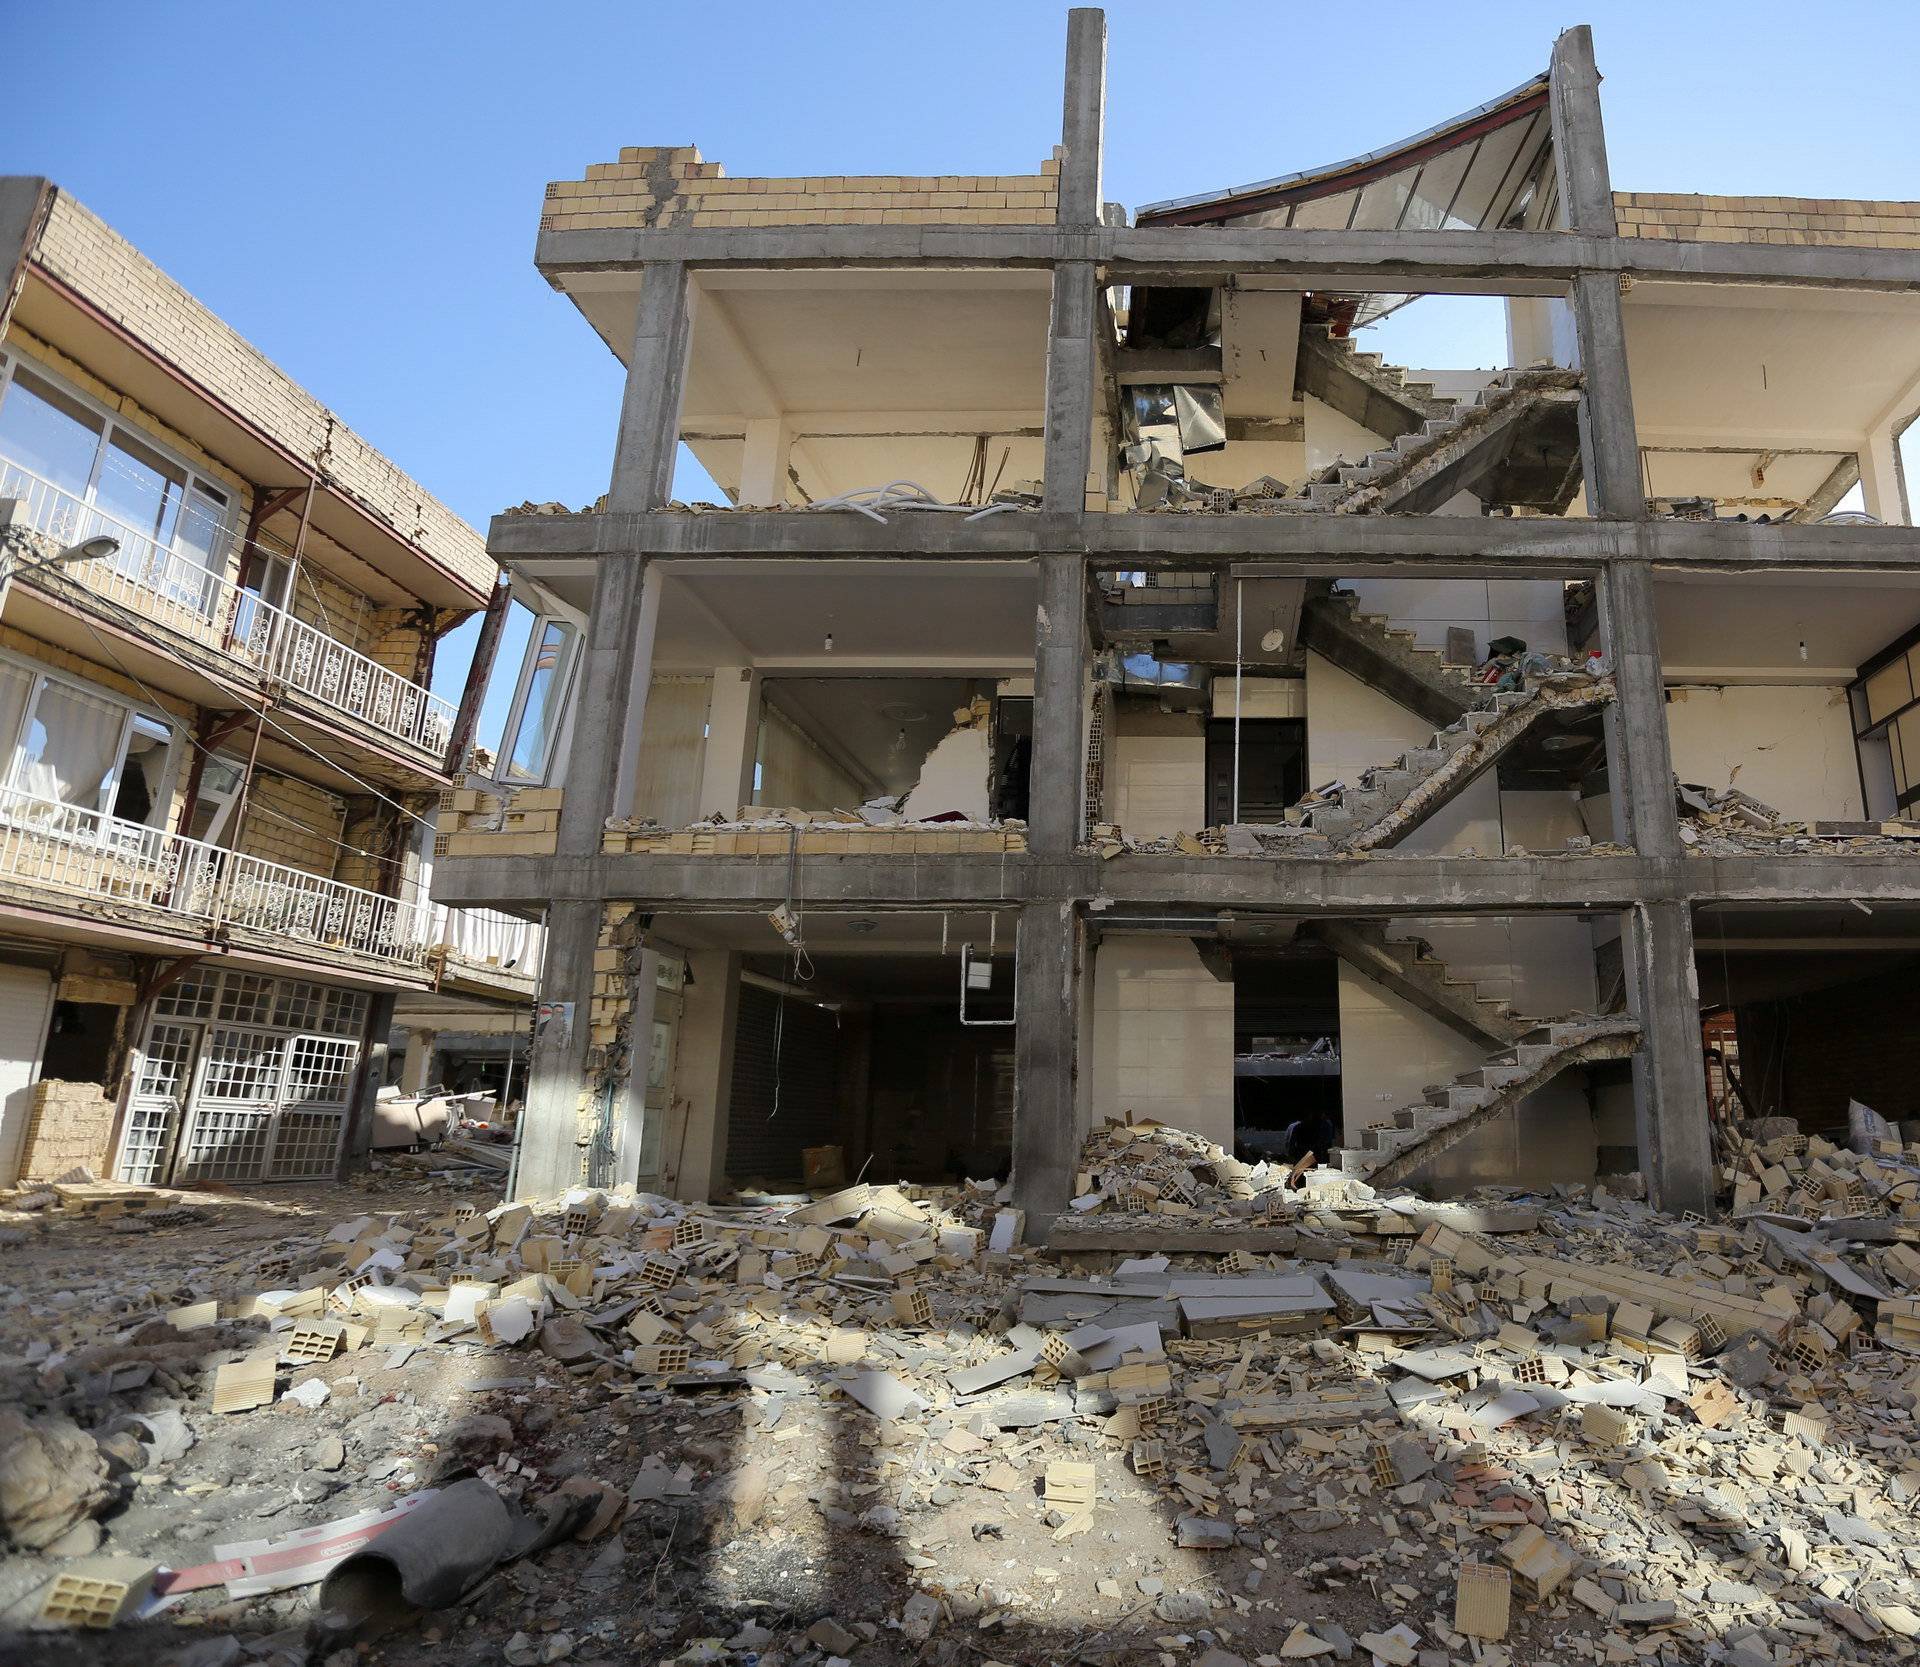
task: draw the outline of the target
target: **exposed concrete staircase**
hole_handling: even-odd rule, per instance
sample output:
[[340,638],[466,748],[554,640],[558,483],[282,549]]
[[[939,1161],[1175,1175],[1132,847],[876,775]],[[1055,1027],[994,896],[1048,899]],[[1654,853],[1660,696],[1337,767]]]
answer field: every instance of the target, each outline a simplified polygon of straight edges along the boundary
[[1488,705],[1467,710],[1455,723],[1436,732],[1426,746],[1409,750],[1392,763],[1368,769],[1340,800],[1304,807],[1300,820],[1312,832],[1330,837],[1336,852],[1361,852],[1392,847],[1455,797],[1544,720],[1567,713],[1597,710],[1614,699],[1613,679],[1570,673],[1529,681],[1524,689],[1492,694]]
[[1379,1187],[1403,1182],[1482,1125],[1512,1112],[1519,1102],[1570,1068],[1629,1056],[1638,1045],[1638,1024],[1623,1015],[1581,1015],[1544,1022],[1507,1050],[1448,1084],[1428,1088],[1424,1100],[1396,1111],[1392,1122],[1364,1129],[1361,1147],[1339,1149],[1338,1166],[1342,1173]]
[[[1351,514],[1420,513],[1436,510],[1460,491],[1473,491],[1496,503],[1519,503],[1560,513],[1578,482],[1577,433],[1580,372],[1558,367],[1505,370],[1469,403],[1459,403],[1355,463],[1342,460],[1316,471],[1296,495],[1260,502],[1262,511]],[[1497,477],[1516,452],[1524,464],[1514,476],[1529,483],[1523,497],[1501,487]]]
[[1439,653],[1418,646],[1415,632],[1390,625],[1388,615],[1361,613],[1355,595],[1333,589],[1333,581],[1320,581],[1303,604],[1300,628],[1301,644],[1435,726],[1453,725],[1470,709],[1491,699],[1491,688],[1473,683],[1471,667],[1447,663]]
[[1515,1045],[1544,1021],[1513,1014],[1508,999],[1483,996],[1473,981],[1456,977],[1427,941],[1417,936],[1393,937],[1382,923],[1355,920],[1329,920],[1312,923],[1308,930],[1355,970],[1476,1044],[1503,1047]]
[[1302,323],[1295,374],[1296,392],[1314,397],[1371,432],[1389,440],[1422,430],[1428,421],[1452,416],[1456,402],[1436,394],[1432,384],[1410,380],[1406,368],[1386,363],[1378,353],[1360,351],[1351,338],[1334,338],[1324,324]]

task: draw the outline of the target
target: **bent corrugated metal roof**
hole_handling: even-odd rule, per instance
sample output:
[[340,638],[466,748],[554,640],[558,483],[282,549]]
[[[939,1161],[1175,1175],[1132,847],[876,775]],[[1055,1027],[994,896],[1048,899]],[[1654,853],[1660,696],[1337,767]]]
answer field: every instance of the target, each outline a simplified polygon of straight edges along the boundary
[[1527,229],[1546,229],[1557,219],[1557,191],[1553,174],[1548,74],[1543,73],[1498,98],[1399,143],[1337,163],[1218,192],[1157,202],[1137,210],[1136,224],[1162,226],[1231,222],[1324,229],[1492,229],[1520,223]]

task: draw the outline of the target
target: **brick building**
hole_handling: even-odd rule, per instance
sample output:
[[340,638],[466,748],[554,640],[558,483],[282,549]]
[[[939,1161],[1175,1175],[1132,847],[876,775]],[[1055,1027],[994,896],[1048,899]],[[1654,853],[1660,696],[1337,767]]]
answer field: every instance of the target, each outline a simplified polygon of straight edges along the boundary
[[434,908],[425,894],[434,816],[473,716],[430,692],[437,644],[449,629],[505,593],[476,533],[68,194],[38,178],[0,179],[0,1128],[0,1185],[84,1165],[137,1181],[330,1177],[371,1129],[366,1097],[379,1083],[397,996],[525,997],[462,950],[488,936],[488,922]]

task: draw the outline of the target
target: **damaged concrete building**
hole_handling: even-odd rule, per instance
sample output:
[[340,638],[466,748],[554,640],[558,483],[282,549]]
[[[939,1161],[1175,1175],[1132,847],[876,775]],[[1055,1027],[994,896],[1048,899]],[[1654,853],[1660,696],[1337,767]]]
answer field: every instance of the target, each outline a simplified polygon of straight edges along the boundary
[[507,596],[477,534],[71,196],[40,178],[0,179],[0,854],[0,1186],[72,1172],[157,1184],[331,1178],[375,1141],[418,1137],[375,1126],[394,1012],[424,1028],[525,1027],[531,967],[538,931],[517,920],[433,907],[427,896],[434,815],[471,738],[485,671],[477,661],[465,709],[431,692],[436,647],[449,629]]
[[[486,545],[536,615],[497,770],[461,781],[443,819],[435,898],[545,922],[548,947],[516,1179],[524,1197],[620,1181],[687,1199],[861,1171],[927,1181],[1000,1172],[1036,1221],[1068,1207],[1082,1140],[1106,1118],[1157,1117],[1249,1154],[1308,1152],[1352,1175],[1443,1190],[1640,1172],[1665,1210],[1707,1207],[1714,1118],[1779,1112],[1827,1128],[1855,1094],[1897,1117],[1920,1110],[1891,1038],[1914,1003],[1920,877],[1904,817],[1920,788],[1920,600],[1897,444],[1920,398],[1920,204],[1616,193],[1589,31],[1562,33],[1541,75],[1458,118],[1348,161],[1130,210],[1104,200],[1105,20],[1070,12],[1061,144],[1028,175],[736,178],[691,148],[635,148],[546,189],[536,261],[627,368],[609,494],[583,511],[533,504],[495,519]],[[1504,369],[1400,368],[1363,349],[1372,323],[1432,295],[1504,306]],[[732,500],[723,508],[670,501],[683,442]]]

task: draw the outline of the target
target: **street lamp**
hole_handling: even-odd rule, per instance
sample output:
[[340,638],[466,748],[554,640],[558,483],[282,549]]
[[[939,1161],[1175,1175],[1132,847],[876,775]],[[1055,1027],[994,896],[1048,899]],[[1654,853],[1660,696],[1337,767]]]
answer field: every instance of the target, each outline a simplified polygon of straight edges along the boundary
[[97,535],[27,563],[0,561],[0,606],[2,608],[15,575],[60,566],[77,560],[99,560],[113,556],[120,549],[120,541],[111,535]]

